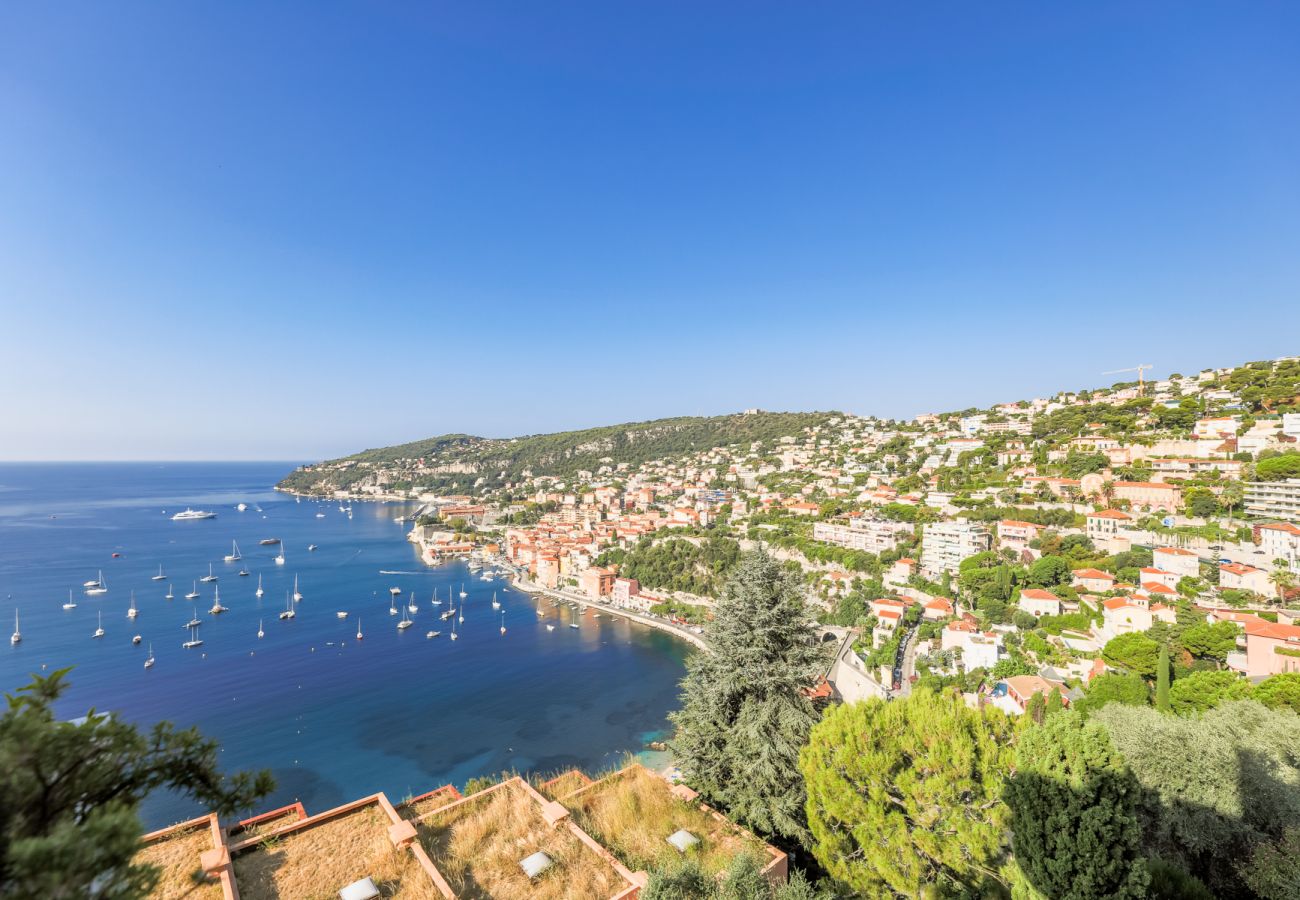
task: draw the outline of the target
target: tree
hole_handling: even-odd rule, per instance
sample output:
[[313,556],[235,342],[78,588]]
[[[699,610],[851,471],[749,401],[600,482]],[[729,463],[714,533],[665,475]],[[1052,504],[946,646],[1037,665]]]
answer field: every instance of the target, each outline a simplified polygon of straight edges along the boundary
[[1193,672],[1176,680],[1170,690],[1170,700],[1173,711],[1181,715],[1188,715],[1203,712],[1216,706],[1224,700],[1243,699],[1252,693],[1249,682],[1233,671],[1220,670]]
[[1228,655],[1236,649],[1238,626],[1229,620],[1212,624],[1202,623],[1190,626],[1183,630],[1180,639],[1183,648],[1195,657],[1215,660],[1220,663],[1225,662]]
[[1160,644],[1156,675],[1156,683],[1155,704],[1157,709],[1163,712],[1170,711],[1170,668],[1168,648],[1166,644]]
[[834,707],[814,729],[799,761],[808,787],[808,820],[813,837],[812,854],[835,880],[868,896],[974,895],[1000,881],[997,871],[1006,855],[1005,834],[1009,812],[1000,797],[1012,759],[1012,725],[1002,713],[990,708],[970,709],[957,692],[933,693],[922,688],[905,699],[887,702],[878,700]]
[[1067,583],[1071,580],[1071,572],[1069,564],[1062,556],[1043,556],[1032,564],[1029,570],[1028,579],[1030,584],[1045,588]]
[[1251,693],[1251,698],[1271,708],[1280,709],[1288,708],[1300,715],[1300,671],[1270,676],[1255,686]]
[[706,639],[714,652],[693,655],[682,683],[682,708],[671,716],[677,732],[670,743],[690,784],[738,820],[763,833],[796,840],[807,834],[803,818],[804,790],[798,767],[799,752],[817,718],[817,711],[804,693],[826,661],[815,639],[799,580],[764,551],[745,553],[723,590],[712,621],[706,625]]
[[1149,690],[1145,681],[1138,675],[1115,673],[1106,673],[1094,677],[1087,685],[1086,695],[1075,703],[1075,708],[1082,713],[1087,714],[1102,708],[1109,703],[1115,702],[1128,705],[1145,706],[1149,701]]
[[1300,717],[1289,711],[1273,711],[1250,700],[1226,701],[1195,718],[1163,715],[1152,709],[1110,705],[1094,715],[1105,727],[1142,787],[1139,810],[1147,853],[1179,864],[1206,883],[1216,897],[1250,897],[1236,868],[1259,842],[1279,840],[1283,828],[1300,820],[1300,758],[1294,750],[1300,743]]
[[1255,466],[1255,474],[1257,479],[1261,481],[1278,481],[1290,478],[1300,478],[1300,453],[1294,452],[1290,452],[1260,460]]
[[177,730],[168,722],[157,723],[147,734],[113,714],[90,713],[77,723],[57,720],[53,705],[67,690],[66,669],[47,676],[34,676],[31,683],[8,696],[7,710],[0,718],[0,896],[132,898],[149,894],[158,876],[152,867],[132,863],[142,832],[137,810],[141,801],[156,788],[179,792],[226,816],[247,809],[275,787],[269,772],[222,775],[218,769],[218,743],[203,738],[196,729]]
[[1300,895],[1300,827],[1287,827],[1278,841],[1261,843],[1254,850],[1249,860],[1238,863],[1238,871],[1242,878],[1257,895],[1265,900],[1293,900]]
[[1068,710],[1047,717],[1040,726],[1028,728],[1018,740],[1016,773],[1007,783],[1006,800],[1012,812],[1013,847],[1018,865],[1035,889],[1052,900],[1117,900],[1145,898],[1148,878],[1135,806],[1137,783],[1102,726]]
[[1148,678],[1155,675],[1159,653],[1159,647],[1153,639],[1140,632],[1130,632],[1111,639],[1104,647],[1102,653],[1103,658],[1108,664]]
[[1278,560],[1269,576],[1269,581],[1276,588],[1279,602],[1283,602],[1290,590],[1296,586],[1296,578],[1284,560]]

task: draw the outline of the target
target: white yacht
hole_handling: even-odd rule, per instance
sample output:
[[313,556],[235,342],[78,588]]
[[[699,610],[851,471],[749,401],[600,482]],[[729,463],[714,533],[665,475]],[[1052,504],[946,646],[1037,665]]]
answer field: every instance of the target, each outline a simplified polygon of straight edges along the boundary
[[262,586],[262,577],[259,572],[259,577],[258,584],[257,588],[255,592],[255,597],[260,598],[264,595],[264,590]]
[[198,639],[194,631],[194,627],[192,625],[190,631],[190,639],[182,644],[182,648],[189,649],[194,648],[202,645],[203,643],[202,639]]
[[404,630],[410,627],[414,624],[406,615],[405,611],[403,611],[402,618],[397,625],[397,629],[400,631]]
[[259,619],[259,626],[257,634],[258,639],[262,639],[264,636],[264,632],[263,628],[262,619]]
[[163,567],[160,563],[158,574],[152,576],[152,580],[159,581],[166,580],[166,576],[163,571]]
[[149,645],[149,655],[144,664],[144,668],[148,669],[153,667],[155,661],[151,643]]
[[209,609],[210,614],[219,614],[227,610],[227,608],[221,604],[219,596],[219,588],[214,591],[214,601],[213,606]]
[[138,610],[135,605],[134,598],[134,591],[131,592],[130,604],[127,613],[128,619],[135,619],[138,615]]
[[293,601],[297,602],[302,600],[303,596],[299,590],[298,583],[298,576],[295,574],[294,586],[292,596]]
[[496,591],[494,592],[492,602],[492,607],[495,611],[501,609],[501,605],[497,597]]
[[224,557],[224,561],[229,562],[233,562],[241,560],[242,558],[236,542],[232,540],[232,551]]
[[174,521],[196,520],[216,518],[216,513],[210,511],[196,510],[189,508],[175,514],[170,518]]
[[196,599],[200,596],[197,590],[197,582],[193,582],[193,590],[185,595],[185,599],[190,600]]
[[339,619],[346,619],[348,615],[348,611],[337,611],[335,616]]
[[286,610],[279,613],[279,619],[284,620],[295,618],[296,614],[292,607],[292,602],[287,592],[286,595]]
[[63,604],[62,608],[66,610],[76,609],[77,605],[73,599],[72,592],[69,588],[69,597],[67,602]]
[[101,586],[102,582],[102,569],[96,579],[87,581],[83,583],[83,588],[92,588]]
[[170,583],[166,594],[164,595],[164,599],[169,600],[175,599],[174,598],[173,586]]
[[359,617],[358,620],[358,627],[356,637],[357,640],[363,640],[363,634],[362,632]]
[[107,592],[107,587],[102,574],[101,569],[97,580],[92,583],[87,583],[85,593],[88,595],[99,595]]
[[142,635],[137,634],[132,637],[132,645],[138,645],[142,640]]
[[195,628],[201,625],[203,623],[198,619],[196,607],[193,611],[193,616],[191,620],[182,627]]
[[19,613],[17,609],[15,611],[15,630],[11,636],[11,644],[16,645],[22,641],[22,637],[19,625]]
[[467,593],[464,589],[464,586],[462,582],[461,587],[459,593],[459,597],[462,599],[469,597]]
[[102,627],[102,611],[100,611],[98,617],[98,626],[92,636],[92,637],[97,639],[103,637],[105,633],[104,629]]
[[308,544],[307,550],[310,552],[314,551],[317,549],[317,545],[313,544]]
[[413,614],[418,611],[418,606],[415,600],[414,592],[412,592],[410,600],[408,606],[409,611]]
[[246,503],[240,502],[242,503],[237,504],[236,509],[241,512],[245,511],[249,508]]
[[285,563],[285,553],[284,544],[281,543],[278,555],[274,559],[274,564],[283,566]]
[[217,581],[220,578],[214,574],[211,562],[208,575],[204,576],[199,579],[202,582],[209,583]]

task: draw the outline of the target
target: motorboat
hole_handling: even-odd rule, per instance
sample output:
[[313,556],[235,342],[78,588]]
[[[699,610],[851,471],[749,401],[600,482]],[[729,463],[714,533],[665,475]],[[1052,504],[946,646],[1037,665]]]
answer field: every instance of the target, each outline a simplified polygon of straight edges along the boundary
[[172,521],[181,521],[211,519],[216,518],[217,514],[214,512],[188,508],[171,516]]

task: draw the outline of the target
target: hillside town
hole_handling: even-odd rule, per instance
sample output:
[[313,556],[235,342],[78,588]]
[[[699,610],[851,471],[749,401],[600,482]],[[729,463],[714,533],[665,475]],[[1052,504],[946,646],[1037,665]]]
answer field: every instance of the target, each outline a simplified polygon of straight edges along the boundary
[[[452,464],[443,459],[410,459],[375,465],[340,494],[422,503],[410,536],[430,564],[478,550],[512,565],[525,585],[690,627],[708,620],[729,566],[747,549],[762,545],[800,575],[827,642],[839,646],[816,692],[841,700],[904,695],[917,683],[960,686],[970,700],[1021,713],[1036,695],[1059,694],[1066,705],[1087,700],[1090,688],[1131,671],[1131,656],[1171,642],[1183,671],[1223,670],[1251,683],[1300,668],[1300,411],[1300,358],[1292,357],[1148,381],[1141,366],[1133,382],[899,421],[830,413],[799,433],[631,464],[610,456],[569,476],[533,472],[490,493],[448,495],[395,487]],[[317,475],[365,464],[346,461],[317,467]],[[1206,632],[1219,637],[1208,650],[1200,640]]]

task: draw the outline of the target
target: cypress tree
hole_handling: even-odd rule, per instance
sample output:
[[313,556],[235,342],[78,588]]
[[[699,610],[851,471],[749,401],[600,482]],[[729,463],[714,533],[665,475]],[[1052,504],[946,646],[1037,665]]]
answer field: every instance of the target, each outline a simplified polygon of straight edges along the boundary
[[669,743],[690,785],[745,825],[763,833],[797,841],[805,837],[803,780],[798,767],[799,753],[819,715],[805,692],[828,661],[816,641],[799,580],[763,551],[746,552],[724,588],[704,635],[712,651],[693,655],[682,683],[682,708],[671,716],[677,732]]
[[1170,710],[1170,675],[1169,654],[1167,645],[1162,643],[1157,666],[1156,707],[1164,713]]

